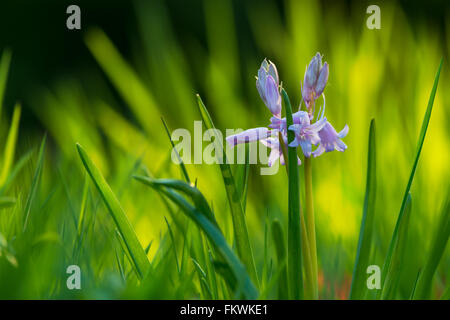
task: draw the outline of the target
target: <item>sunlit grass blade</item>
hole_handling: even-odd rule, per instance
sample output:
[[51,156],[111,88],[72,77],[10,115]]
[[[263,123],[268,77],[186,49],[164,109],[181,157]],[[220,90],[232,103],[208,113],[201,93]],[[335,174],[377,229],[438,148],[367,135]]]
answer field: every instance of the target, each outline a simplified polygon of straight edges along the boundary
[[256,299],[258,294],[244,266],[235,255],[227,243],[221,231],[209,218],[206,213],[205,213],[198,208],[193,206],[177,192],[171,188],[163,185],[156,180],[148,179],[138,179],[138,180],[151,187],[158,190],[166,196],[180,208],[188,217],[192,219],[205,234],[214,246],[218,253],[225,263],[225,267],[231,274],[233,278],[226,278],[230,286],[236,285],[236,290],[240,292],[245,299]]
[[138,239],[134,230],[118,200],[99,170],[92,161],[84,149],[77,143],[77,148],[81,159],[86,170],[90,176],[101,196],[119,231],[124,241],[129,254],[137,271],[139,279],[145,278],[150,270],[151,266],[146,254]]
[[9,70],[10,66],[12,53],[9,49],[5,49],[2,54],[0,61],[0,118],[1,116],[4,99],[4,95],[6,87]]
[[[241,196],[236,186],[236,183],[229,165],[226,158],[225,149],[221,141],[217,141],[220,145],[223,152],[223,160],[220,166],[220,168],[225,186],[228,200],[230,207],[232,216],[234,235],[237,249],[239,257],[243,262],[247,269],[253,281],[258,285],[258,279],[252,249],[250,242],[243,209],[241,201]],[[198,107],[204,123],[207,129],[215,129],[214,125],[209,113],[199,95],[197,95],[197,99]]]
[[158,114],[158,109],[153,96],[136,73],[129,64],[123,57],[111,41],[103,31],[99,29],[92,29],[86,34],[85,41],[87,46],[98,63],[102,68],[129,106],[136,118],[147,132],[155,137],[162,137],[159,128],[156,124],[155,114]]
[[[441,59],[434,81],[434,83],[430,95],[426,111],[424,116],[417,146],[416,153],[412,168],[403,198],[400,210],[398,217],[388,249],[388,251],[382,269],[381,280],[384,286],[384,280],[388,271],[390,267],[394,247],[397,241],[399,229],[401,223],[405,213],[405,209],[407,201],[408,195],[410,191],[421,152],[425,138],[432,111],[434,100],[436,93],[438,85],[441,70],[443,62],[443,59]],[[379,297],[381,293],[377,295]]]
[[367,277],[366,270],[369,263],[372,245],[372,235],[374,227],[375,204],[376,196],[376,150],[375,127],[375,120],[372,118],[370,125],[368,145],[368,160],[365,197],[360,231],[355,261],[350,295],[350,299],[363,299],[364,295],[367,290],[366,279]]
[[440,218],[438,222],[437,229],[434,233],[434,239],[431,244],[431,248],[424,267],[420,275],[414,295],[414,299],[429,299],[431,293],[433,276],[444,253],[450,234],[450,200],[448,197],[446,203],[444,206]]
[[[288,159],[287,164],[289,173],[288,176],[288,272],[290,299],[301,299],[303,291],[302,284],[302,260],[301,251],[300,200],[299,177],[299,173],[296,147],[288,147]],[[283,88],[281,92],[286,112],[287,127],[293,124],[292,110],[290,101],[286,92]],[[292,130],[288,130],[288,144],[294,140],[295,134]]]
[[31,150],[22,155],[20,159],[16,162],[11,170],[9,175],[2,187],[0,187],[0,195],[4,194],[12,183],[23,167],[24,167],[28,160],[30,160],[33,152],[33,150]]
[[13,162],[14,158],[17,140],[21,110],[21,104],[17,103],[14,110],[9,131],[4,151],[3,155],[2,168],[0,175],[0,186],[3,186],[7,179],[10,172],[11,166]]
[[44,154],[46,142],[46,136],[44,136],[40,147],[36,166],[31,186],[27,199],[26,204],[24,209],[24,213],[23,232],[25,232],[28,224],[31,208],[41,179],[41,175],[44,163]]
[[404,258],[405,250],[408,240],[408,232],[409,224],[411,213],[411,195],[409,194],[406,202],[404,215],[399,227],[397,240],[394,246],[393,252],[389,269],[387,270],[384,283],[381,294],[381,299],[394,299],[396,290],[399,280],[401,274],[402,262]]

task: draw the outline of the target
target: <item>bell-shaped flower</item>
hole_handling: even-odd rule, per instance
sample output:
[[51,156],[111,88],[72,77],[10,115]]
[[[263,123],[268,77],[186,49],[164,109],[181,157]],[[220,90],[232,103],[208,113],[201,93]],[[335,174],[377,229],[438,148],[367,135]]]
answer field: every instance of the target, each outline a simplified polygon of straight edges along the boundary
[[256,86],[259,93],[263,101],[268,108],[274,116],[279,117],[281,116],[281,96],[278,88],[279,86],[279,79],[277,70],[275,65],[271,62],[264,59],[259,70],[256,82]]
[[322,94],[328,81],[329,69],[327,62],[326,61],[322,67],[322,58],[319,52],[312,59],[306,70],[304,77],[304,80],[302,88],[302,97],[308,109],[312,108],[311,107],[311,103],[318,99]]
[[303,153],[306,157],[310,157],[312,152],[312,144],[317,145],[321,141],[319,136],[319,132],[323,129],[327,122],[326,118],[322,118],[312,124],[310,122],[310,118],[307,112],[303,111],[299,111],[293,115],[294,125],[289,126],[289,130],[294,131],[295,135],[295,139],[288,146],[293,147],[301,146]]
[[[285,165],[285,161],[284,156],[280,142],[280,139],[272,136],[266,139],[262,140],[261,141],[262,144],[271,149],[268,160],[268,166],[271,167],[279,157],[281,165]],[[287,137],[286,135],[282,135],[285,145],[287,145]],[[299,157],[297,157],[298,165],[301,165],[301,161]]]
[[320,143],[317,149],[312,153],[315,157],[319,156],[325,152],[329,152],[335,150],[342,152],[347,148],[346,144],[340,140],[348,134],[349,128],[347,124],[338,134],[332,125],[327,121],[323,127],[319,132]]
[[255,128],[246,130],[240,133],[226,137],[226,141],[233,147],[238,144],[245,143],[247,143],[264,139],[268,138],[271,134],[270,130],[264,127],[258,127],[260,128]]

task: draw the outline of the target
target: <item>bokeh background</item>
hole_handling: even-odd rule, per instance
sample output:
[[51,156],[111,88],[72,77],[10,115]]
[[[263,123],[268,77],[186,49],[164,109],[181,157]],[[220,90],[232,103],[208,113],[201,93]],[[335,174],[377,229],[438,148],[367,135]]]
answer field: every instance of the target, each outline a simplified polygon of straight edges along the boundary
[[[74,145],[80,141],[100,168],[116,193],[144,248],[151,242],[149,258],[157,257],[168,232],[164,217],[170,218],[164,203],[156,193],[133,180],[130,176],[142,165],[156,177],[181,178],[179,167],[170,162],[170,145],[160,118],[164,117],[171,129],[182,128],[193,129],[193,121],[201,119],[196,107],[196,93],[200,93],[218,128],[247,128],[267,125],[270,113],[259,98],[254,78],[262,60],[267,57],[277,65],[281,80],[295,105],[300,102],[300,86],[307,63],[316,52],[321,52],[330,66],[330,76],[326,90],[328,119],[339,129],[348,124],[351,130],[345,140],[348,148],[344,153],[332,152],[314,160],[313,170],[321,291],[321,298],[345,299],[348,295],[357,244],[365,189],[367,146],[370,119],[375,118],[377,127],[377,211],[373,263],[381,266],[391,237],[412,164],[420,128],[437,67],[442,56],[444,64],[429,128],[412,189],[412,210],[409,240],[398,298],[407,298],[428,251],[440,212],[449,195],[449,84],[450,6],[447,1],[233,1],[229,0],[215,1],[21,1],[3,1],[0,5],[0,52],[11,50],[12,58],[2,111],[0,136],[3,147],[15,103],[20,100],[22,108],[15,159],[31,150],[35,151],[7,193],[17,199],[16,207],[0,209],[0,231],[11,245],[17,265],[0,260],[0,298],[21,298],[99,297],[188,298],[197,297],[195,280],[180,289],[170,280],[143,290],[131,289],[121,277],[116,264],[117,246],[113,223],[92,186],[86,215],[91,227],[80,252],[72,251],[74,224],[80,209],[85,174]],[[251,166],[246,214],[250,235],[259,271],[273,256],[273,247],[269,239],[267,255],[264,250],[266,222],[278,218],[287,227],[287,180],[284,169],[274,176],[260,176],[260,164]],[[232,244],[232,224],[219,167],[206,165],[187,165],[190,175],[197,179],[199,188],[213,205],[220,225]],[[43,175],[30,215],[30,236],[18,242],[16,213],[23,209],[32,182],[39,143],[46,132],[48,136]],[[67,264],[78,264],[87,272],[81,293],[64,291]],[[433,293],[438,298],[449,283],[450,256],[448,247],[435,278]],[[83,29],[70,31],[66,26],[68,4],[80,5]],[[366,9],[372,3],[381,7],[381,30],[368,30]],[[172,278],[176,268],[173,256],[169,268],[167,279]]]

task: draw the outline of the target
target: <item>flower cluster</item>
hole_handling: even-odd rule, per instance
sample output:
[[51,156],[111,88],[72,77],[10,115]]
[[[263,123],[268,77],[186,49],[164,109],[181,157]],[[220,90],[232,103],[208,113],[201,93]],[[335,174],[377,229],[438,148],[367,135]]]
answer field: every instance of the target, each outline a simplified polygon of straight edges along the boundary
[[[268,128],[262,127],[250,129],[226,138],[227,142],[232,146],[258,140],[271,149],[268,162],[269,167],[279,158],[281,163],[285,164],[283,153],[283,144],[293,147],[300,146],[305,157],[319,156],[325,152],[329,152],[335,150],[343,152],[347,147],[341,139],[347,135],[349,129],[347,125],[338,133],[324,115],[325,111],[325,101],[324,90],[329,76],[329,65],[325,62],[322,66],[322,56],[317,52],[306,69],[303,84],[301,89],[303,101],[306,107],[306,111],[301,110],[302,103],[300,103],[299,110],[293,114],[293,124],[287,128],[286,118],[281,118],[281,97],[278,73],[275,64],[265,59],[261,64],[256,81],[256,87],[263,101],[272,114]],[[313,122],[314,118],[316,100],[322,96],[324,104],[318,114],[317,120]],[[292,130],[295,134],[295,139],[288,144],[287,135],[287,130]],[[313,150],[312,145],[318,146]],[[299,158],[297,163],[301,164]]]

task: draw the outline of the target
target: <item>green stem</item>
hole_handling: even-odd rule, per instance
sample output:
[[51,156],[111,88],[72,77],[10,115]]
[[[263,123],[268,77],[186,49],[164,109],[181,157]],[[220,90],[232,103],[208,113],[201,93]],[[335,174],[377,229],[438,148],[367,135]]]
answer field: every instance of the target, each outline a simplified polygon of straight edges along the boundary
[[309,242],[310,256],[312,269],[312,275],[313,293],[314,299],[318,299],[318,277],[317,254],[316,243],[315,224],[314,209],[313,202],[312,179],[312,166],[310,157],[305,157],[304,160],[305,201],[306,225],[306,229],[307,235]]
[[[288,274],[290,299],[300,299],[303,294],[301,239],[300,212],[299,175],[299,171],[297,161],[297,151],[296,147],[288,147],[288,159],[287,164],[289,172],[288,177],[288,263]],[[287,126],[292,125],[293,123],[292,110],[288,95],[283,88],[281,91],[285,105]],[[289,129],[288,134],[288,143],[295,139],[295,133]]]
[[305,220],[304,216],[302,212],[300,212],[301,234],[301,240],[303,260],[303,264],[305,275],[304,281],[304,285],[305,299],[311,300],[316,299],[314,287],[313,274],[313,267],[311,259],[309,243],[306,228]]

